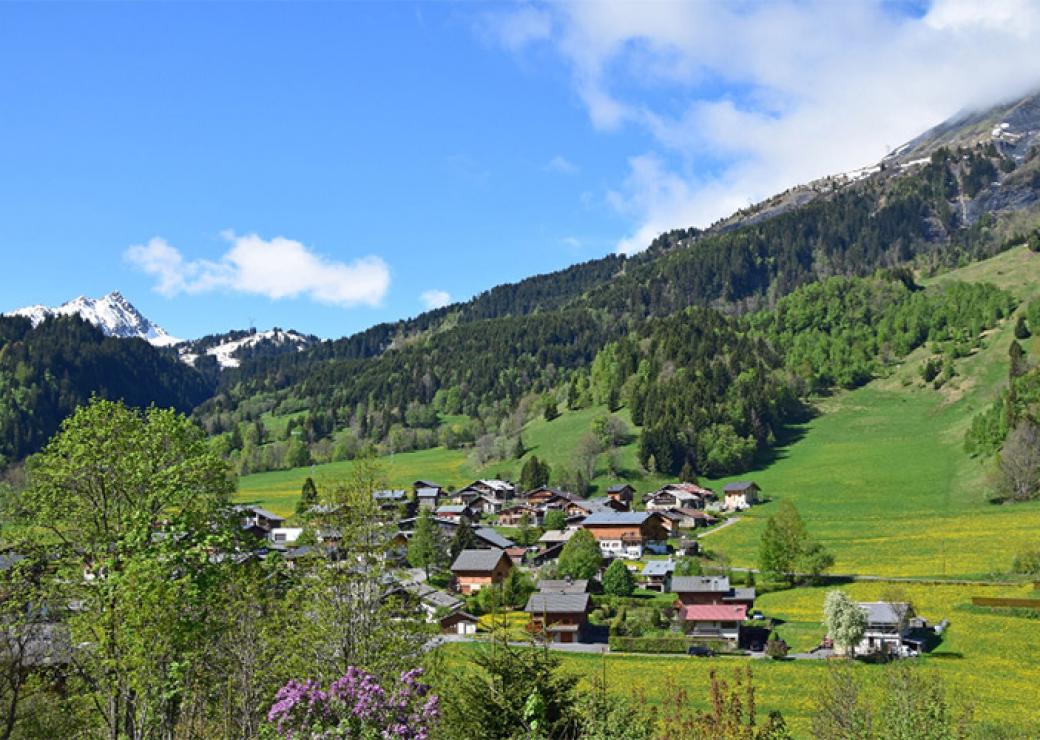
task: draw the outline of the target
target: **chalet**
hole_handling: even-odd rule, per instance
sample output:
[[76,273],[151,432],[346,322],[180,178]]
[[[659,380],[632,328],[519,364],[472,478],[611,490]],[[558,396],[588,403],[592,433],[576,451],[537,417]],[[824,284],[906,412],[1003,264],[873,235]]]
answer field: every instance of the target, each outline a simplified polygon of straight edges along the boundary
[[683,633],[694,638],[712,640],[724,640],[734,645],[739,644],[741,624],[746,620],[748,607],[742,604],[691,604],[680,606],[677,611],[677,618],[681,624]]
[[483,495],[488,495],[500,501],[505,501],[514,498],[516,494],[516,490],[514,485],[506,481],[493,479],[486,479],[476,481],[469,485],[466,489],[472,489]]
[[536,507],[543,507],[552,505],[556,508],[562,508],[567,503],[582,500],[581,497],[561,489],[544,486],[533,489],[524,493],[523,497],[528,505]]
[[451,505],[443,505],[438,507],[435,511],[435,517],[458,523],[464,518],[470,521],[476,520],[477,516],[469,505],[462,504],[455,504]]
[[699,509],[692,509],[683,507],[670,510],[680,517],[679,526],[685,529],[692,529],[700,527],[705,527],[713,525],[717,522],[716,518]]
[[630,508],[635,494],[635,490],[630,484],[613,484],[607,488],[606,497],[616,502],[624,505],[626,510]]
[[662,524],[670,537],[676,536],[683,520],[682,516],[671,510],[654,511],[654,513],[660,517]]
[[671,590],[672,578],[676,565],[675,561],[669,560],[651,560],[645,565],[638,578],[641,586],[646,589],[666,593]]
[[476,593],[482,588],[500,583],[506,578],[513,567],[512,561],[503,549],[467,549],[461,551],[451,566],[456,590],[465,595]]
[[532,526],[536,526],[540,525],[543,519],[543,512],[537,508],[526,504],[517,504],[501,510],[498,515],[498,522],[500,526],[506,526],[515,527],[520,525],[522,519],[526,516],[528,521]]
[[505,548],[505,551],[510,558],[514,565],[518,567],[522,565],[528,552],[526,547],[513,545],[513,546]]
[[651,511],[666,511],[671,509],[680,508],[703,509],[706,501],[705,496],[692,491],[670,486],[661,489],[653,494],[646,502],[646,510]]
[[384,510],[394,510],[405,505],[408,500],[408,493],[404,490],[378,490],[373,492],[372,496],[379,507]]
[[428,486],[423,486],[416,489],[416,498],[419,508],[430,509],[436,509],[442,494],[442,489],[438,487]]
[[495,516],[502,510],[504,506],[503,502],[487,494],[483,494],[468,504],[472,510],[487,516]]
[[418,480],[413,482],[412,487],[414,492],[417,494],[420,489],[425,488],[431,488],[439,491],[443,491],[444,487],[437,483],[425,480]]
[[754,588],[735,588],[731,586],[728,576],[673,576],[670,592],[676,595],[678,603],[684,606],[689,605],[702,605],[717,604],[740,605],[750,608],[755,600],[756,593]]
[[455,595],[434,588],[425,583],[409,582],[402,587],[417,598],[419,604],[427,616],[428,621],[432,621],[437,614],[458,610],[464,606],[464,602]]
[[545,579],[537,581],[537,591],[545,593],[553,593],[576,594],[585,593],[589,591],[589,582],[585,579],[573,579],[568,577],[564,579]]
[[588,623],[590,597],[589,593],[574,593],[540,592],[532,593],[524,610],[530,615],[529,631],[545,635],[548,640],[555,643],[568,643],[579,642],[584,636]]
[[605,511],[627,511],[627,508],[622,504],[610,499],[602,499],[594,500],[581,499],[573,501],[567,501],[562,507],[564,512],[567,517],[586,517],[594,513]]
[[479,527],[474,529],[474,534],[477,541],[478,547],[496,548],[506,550],[515,547],[515,543],[511,540],[503,536],[491,527]]
[[582,527],[590,532],[598,543],[604,557],[620,557],[639,559],[645,550],[662,551],[666,549],[667,532],[660,516],[647,512],[626,512],[602,511],[588,517],[582,522]]
[[863,636],[855,651],[859,654],[876,654],[905,657],[919,653],[927,648],[929,632],[925,621],[916,615],[911,604],[903,602],[878,602],[859,602],[857,606],[866,614],[867,625]]
[[729,511],[740,511],[746,509],[759,502],[760,487],[753,482],[743,481],[726,484],[723,489],[725,509]]
[[472,487],[466,487],[451,494],[450,499],[453,504],[470,505],[478,499],[486,495],[483,491]]
[[440,619],[439,624],[442,634],[473,635],[477,632],[478,618],[473,615],[461,610],[457,610],[450,613]]
[[557,530],[546,530],[541,536],[538,541],[540,545],[546,547],[558,544],[565,544],[574,534],[578,528],[568,528]]
[[259,532],[264,536],[272,530],[279,527],[284,523],[285,519],[259,506],[245,506],[236,508],[242,516],[242,525],[243,529]]

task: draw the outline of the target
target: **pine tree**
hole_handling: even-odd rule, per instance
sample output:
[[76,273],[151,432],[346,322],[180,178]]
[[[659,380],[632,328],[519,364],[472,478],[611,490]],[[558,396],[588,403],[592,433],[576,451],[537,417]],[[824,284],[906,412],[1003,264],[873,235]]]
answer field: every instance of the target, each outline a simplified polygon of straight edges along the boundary
[[523,440],[521,434],[518,434],[514,445],[513,456],[516,460],[522,458],[525,453],[525,448]]
[[302,485],[300,497],[297,502],[296,509],[296,514],[303,514],[318,503],[318,493],[314,482],[311,477],[307,477]]
[[428,579],[431,566],[442,564],[444,559],[444,549],[438,526],[430,509],[424,509],[416,521],[415,529],[408,543],[407,558],[410,565],[417,568],[423,568]]
[[476,545],[476,537],[468,520],[463,518],[457,526],[449,547],[451,561],[455,560],[461,551],[474,548]]
[[1016,339],[1023,340],[1030,337],[1031,333],[1026,323],[1024,316],[1019,315],[1015,324],[1014,333]]

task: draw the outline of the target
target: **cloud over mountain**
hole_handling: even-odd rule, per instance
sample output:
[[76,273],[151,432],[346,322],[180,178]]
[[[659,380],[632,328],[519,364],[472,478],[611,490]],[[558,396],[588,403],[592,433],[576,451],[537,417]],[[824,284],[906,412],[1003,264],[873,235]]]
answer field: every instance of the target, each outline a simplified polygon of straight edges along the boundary
[[218,290],[229,290],[241,293],[265,296],[273,300],[305,297],[320,303],[342,306],[378,305],[387,292],[390,282],[389,267],[378,256],[365,256],[349,262],[335,261],[314,252],[298,241],[281,237],[266,240],[256,234],[240,235],[226,231],[223,236],[231,247],[217,260],[186,260],[180,251],[160,237],[154,237],[146,244],[130,246],[124,254],[127,261],[155,279],[155,290],[163,295],[192,294]]

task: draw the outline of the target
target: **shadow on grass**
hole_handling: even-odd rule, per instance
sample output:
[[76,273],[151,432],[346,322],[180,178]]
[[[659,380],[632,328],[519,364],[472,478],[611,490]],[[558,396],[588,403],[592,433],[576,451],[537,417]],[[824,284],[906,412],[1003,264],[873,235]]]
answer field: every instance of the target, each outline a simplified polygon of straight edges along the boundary
[[819,415],[819,411],[814,407],[807,404],[802,404],[794,416],[778,431],[775,443],[771,446],[760,450],[755,456],[752,462],[751,471],[761,471],[771,466],[780,460],[785,459],[789,456],[791,447],[804,438],[808,432],[808,424]]

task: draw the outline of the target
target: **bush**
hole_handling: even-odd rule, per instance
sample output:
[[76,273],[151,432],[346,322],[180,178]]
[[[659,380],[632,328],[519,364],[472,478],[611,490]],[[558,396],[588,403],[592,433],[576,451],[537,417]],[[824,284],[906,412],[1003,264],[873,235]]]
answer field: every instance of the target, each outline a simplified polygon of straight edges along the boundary
[[690,643],[685,636],[654,636],[638,637],[610,636],[609,641],[610,651],[621,652],[636,652],[660,654],[681,654],[685,653]]
[[785,641],[784,642],[775,631],[771,633],[765,647],[765,652],[767,656],[775,660],[786,657],[789,651],[789,647]]
[[1040,549],[1033,549],[1020,552],[1015,557],[1012,566],[1012,572],[1016,574],[1020,574],[1032,576],[1040,576]]

